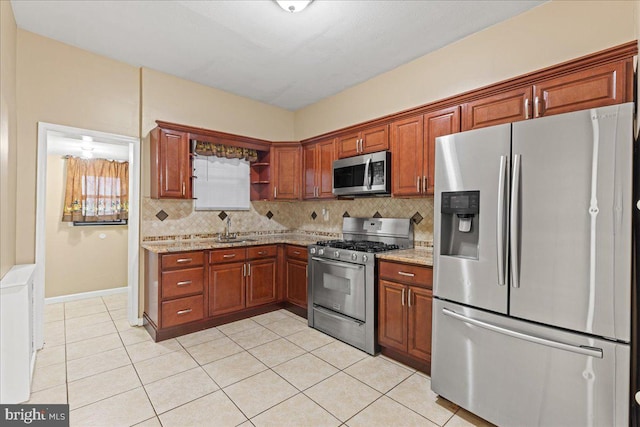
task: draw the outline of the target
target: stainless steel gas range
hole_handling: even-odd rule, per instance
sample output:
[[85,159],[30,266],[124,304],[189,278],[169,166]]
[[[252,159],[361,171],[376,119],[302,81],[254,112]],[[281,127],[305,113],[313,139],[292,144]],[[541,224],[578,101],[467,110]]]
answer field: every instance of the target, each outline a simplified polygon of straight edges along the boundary
[[328,334],[370,354],[375,354],[377,350],[375,335],[377,318],[376,307],[377,298],[376,283],[375,253],[413,247],[413,224],[410,219],[390,218],[354,218],[348,217],[343,219],[343,240],[322,241],[309,246],[308,322],[309,326]]

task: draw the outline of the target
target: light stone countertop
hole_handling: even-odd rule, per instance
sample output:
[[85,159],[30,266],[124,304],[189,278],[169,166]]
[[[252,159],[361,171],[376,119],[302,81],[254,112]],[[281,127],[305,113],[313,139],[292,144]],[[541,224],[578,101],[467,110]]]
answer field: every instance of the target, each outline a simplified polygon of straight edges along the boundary
[[[237,241],[233,242],[221,242],[214,238],[156,241],[143,242],[141,245],[142,248],[154,253],[169,253],[204,250],[254,246],[273,244],[287,244],[305,246],[315,243],[320,240],[330,240],[334,238],[323,236],[317,236],[306,234],[284,233],[283,234],[265,235],[249,235],[239,237]],[[392,251],[376,254],[376,258],[387,260],[429,266],[433,266],[433,255],[432,248],[420,247]]]
[[[154,253],[172,253],[176,252],[243,247],[273,244],[287,244],[305,246],[316,243],[321,240],[330,240],[330,237],[291,233],[287,234],[264,235],[252,235],[242,236],[233,242],[221,242],[216,238],[155,241],[143,242],[141,245],[142,248]],[[242,239],[252,239],[248,241]]]
[[391,251],[378,254],[375,255],[379,259],[391,261],[401,262],[420,265],[432,267],[433,265],[433,252],[432,248],[422,247],[416,247],[416,248]]

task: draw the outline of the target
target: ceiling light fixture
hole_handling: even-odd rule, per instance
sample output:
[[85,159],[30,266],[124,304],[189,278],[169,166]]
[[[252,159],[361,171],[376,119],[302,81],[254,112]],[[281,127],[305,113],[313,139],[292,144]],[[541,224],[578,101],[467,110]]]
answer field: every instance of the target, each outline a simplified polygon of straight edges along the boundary
[[313,0],[276,0],[279,6],[284,10],[288,12],[295,13],[299,12],[305,9]]

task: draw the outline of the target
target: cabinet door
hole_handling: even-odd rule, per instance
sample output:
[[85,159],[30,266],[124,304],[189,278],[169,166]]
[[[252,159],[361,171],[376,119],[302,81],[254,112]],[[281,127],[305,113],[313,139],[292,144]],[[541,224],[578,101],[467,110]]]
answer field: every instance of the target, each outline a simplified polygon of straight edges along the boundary
[[300,146],[287,146],[283,147],[273,147],[274,167],[275,165],[274,178],[274,199],[283,200],[294,200],[300,198],[300,181],[301,151]]
[[303,155],[302,153],[303,161],[303,199],[311,199],[316,197],[316,166],[317,162],[318,144],[311,144],[303,147]]
[[152,180],[151,197],[156,198],[168,198],[187,199],[191,198],[191,168],[190,163],[188,134],[181,132],[171,131],[160,129],[159,131],[152,133]]
[[270,258],[272,259],[254,260],[247,264],[247,295],[246,306],[251,307],[276,301],[277,297],[276,284],[276,258]]
[[360,154],[360,133],[354,133],[338,138],[338,157],[340,158],[351,157]]
[[616,63],[608,64],[542,82],[534,86],[534,95],[539,105],[534,110],[535,116],[545,116],[616,104],[625,102],[626,74],[626,64],[623,60]]
[[393,196],[405,196],[420,195],[422,191],[423,159],[423,116],[419,116],[398,121],[391,124],[392,181],[393,185],[392,192]]
[[424,169],[423,170],[423,193],[433,195],[434,191],[435,177],[434,173],[435,169],[435,142],[436,138],[442,136],[460,132],[460,107],[456,106],[429,113],[424,115],[424,137],[423,160]]
[[361,153],[368,153],[385,150],[389,150],[389,140],[388,125],[367,129],[361,132],[360,138],[362,139],[361,146]]
[[406,287],[403,285],[383,280],[379,280],[379,306],[378,310],[379,320],[379,344],[384,346],[407,352],[407,308],[405,304],[406,291]]
[[531,107],[532,87],[524,87],[466,103],[462,105],[462,129],[463,131],[506,123],[524,120],[532,117]]
[[306,262],[293,259],[287,259],[286,264],[286,297],[287,301],[304,308],[307,308],[307,264]]
[[218,315],[233,312],[245,308],[245,284],[244,280],[245,262],[233,263],[215,265],[209,266],[209,316]]
[[317,144],[316,182],[317,188],[317,197],[322,198],[335,198],[332,192],[333,182],[333,162],[336,158],[335,153],[335,139],[331,139],[330,141],[321,142]]
[[433,299],[431,290],[419,287],[409,286],[408,291],[407,303],[408,307],[408,353],[413,356],[430,362],[431,355],[432,317],[432,305]]

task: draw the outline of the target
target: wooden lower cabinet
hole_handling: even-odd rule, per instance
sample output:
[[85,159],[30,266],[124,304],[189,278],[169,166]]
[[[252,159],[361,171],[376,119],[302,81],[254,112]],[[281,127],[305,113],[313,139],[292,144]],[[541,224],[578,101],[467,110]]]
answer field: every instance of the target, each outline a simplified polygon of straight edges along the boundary
[[432,315],[433,295],[431,290],[413,286],[410,285],[408,295],[408,325],[408,335],[407,350],[410,355],[420,359],[430,361],[431,357]]
[[245,278],[244,273],[246,269],[244,262],[233,262],[222,264],[214,264],[209,267],[209,306],[208,315],[212,316],[224,314],[240,310],[245,308]]
[[202,251],[195,251],[171,254],[159,254],[147,251],[145,258],[145,274],[146,278],[144,310],[144,316],[150,328],[155,332],[190,324],[200,321],[205,317],[205,291],[204,286],[206,275],[204,256]]
[[275,302],[277,299],[276,267],[277,263],[275,258],[261,260],[254,260],[247,264],[246,291],[246,306],[251,307],[268,303]]
[[285,296],[287,301],[302,308],[307,308],[307,264],[308,264],[306,248],[301,246],[287,245],[286,249],[285,270]]
[[[276,273],[277,260],[277,245],[269,245],[238,249],[223,249],[211,251],[209,257],[210,261],[209,272],[209,315],[212,316],[229,313],[277,301],[277,286]],[[234,260],[228,263],[224,260]]]
[[145,252],[145,287],[144,310],[145,326],[156,342],[270,311],[285,308],[306,318],[307,296],[307,250],[306,246],[283,244],[264,245],[160,254],[149,251]]
[[381,261],[379,266],[380,278],[378,284],[379,294],[378,317],[378,342],[382,348],[383,354],[415,367],[430,374],[431,352],[432,298],[432,269],[425,267],[393,262]]

